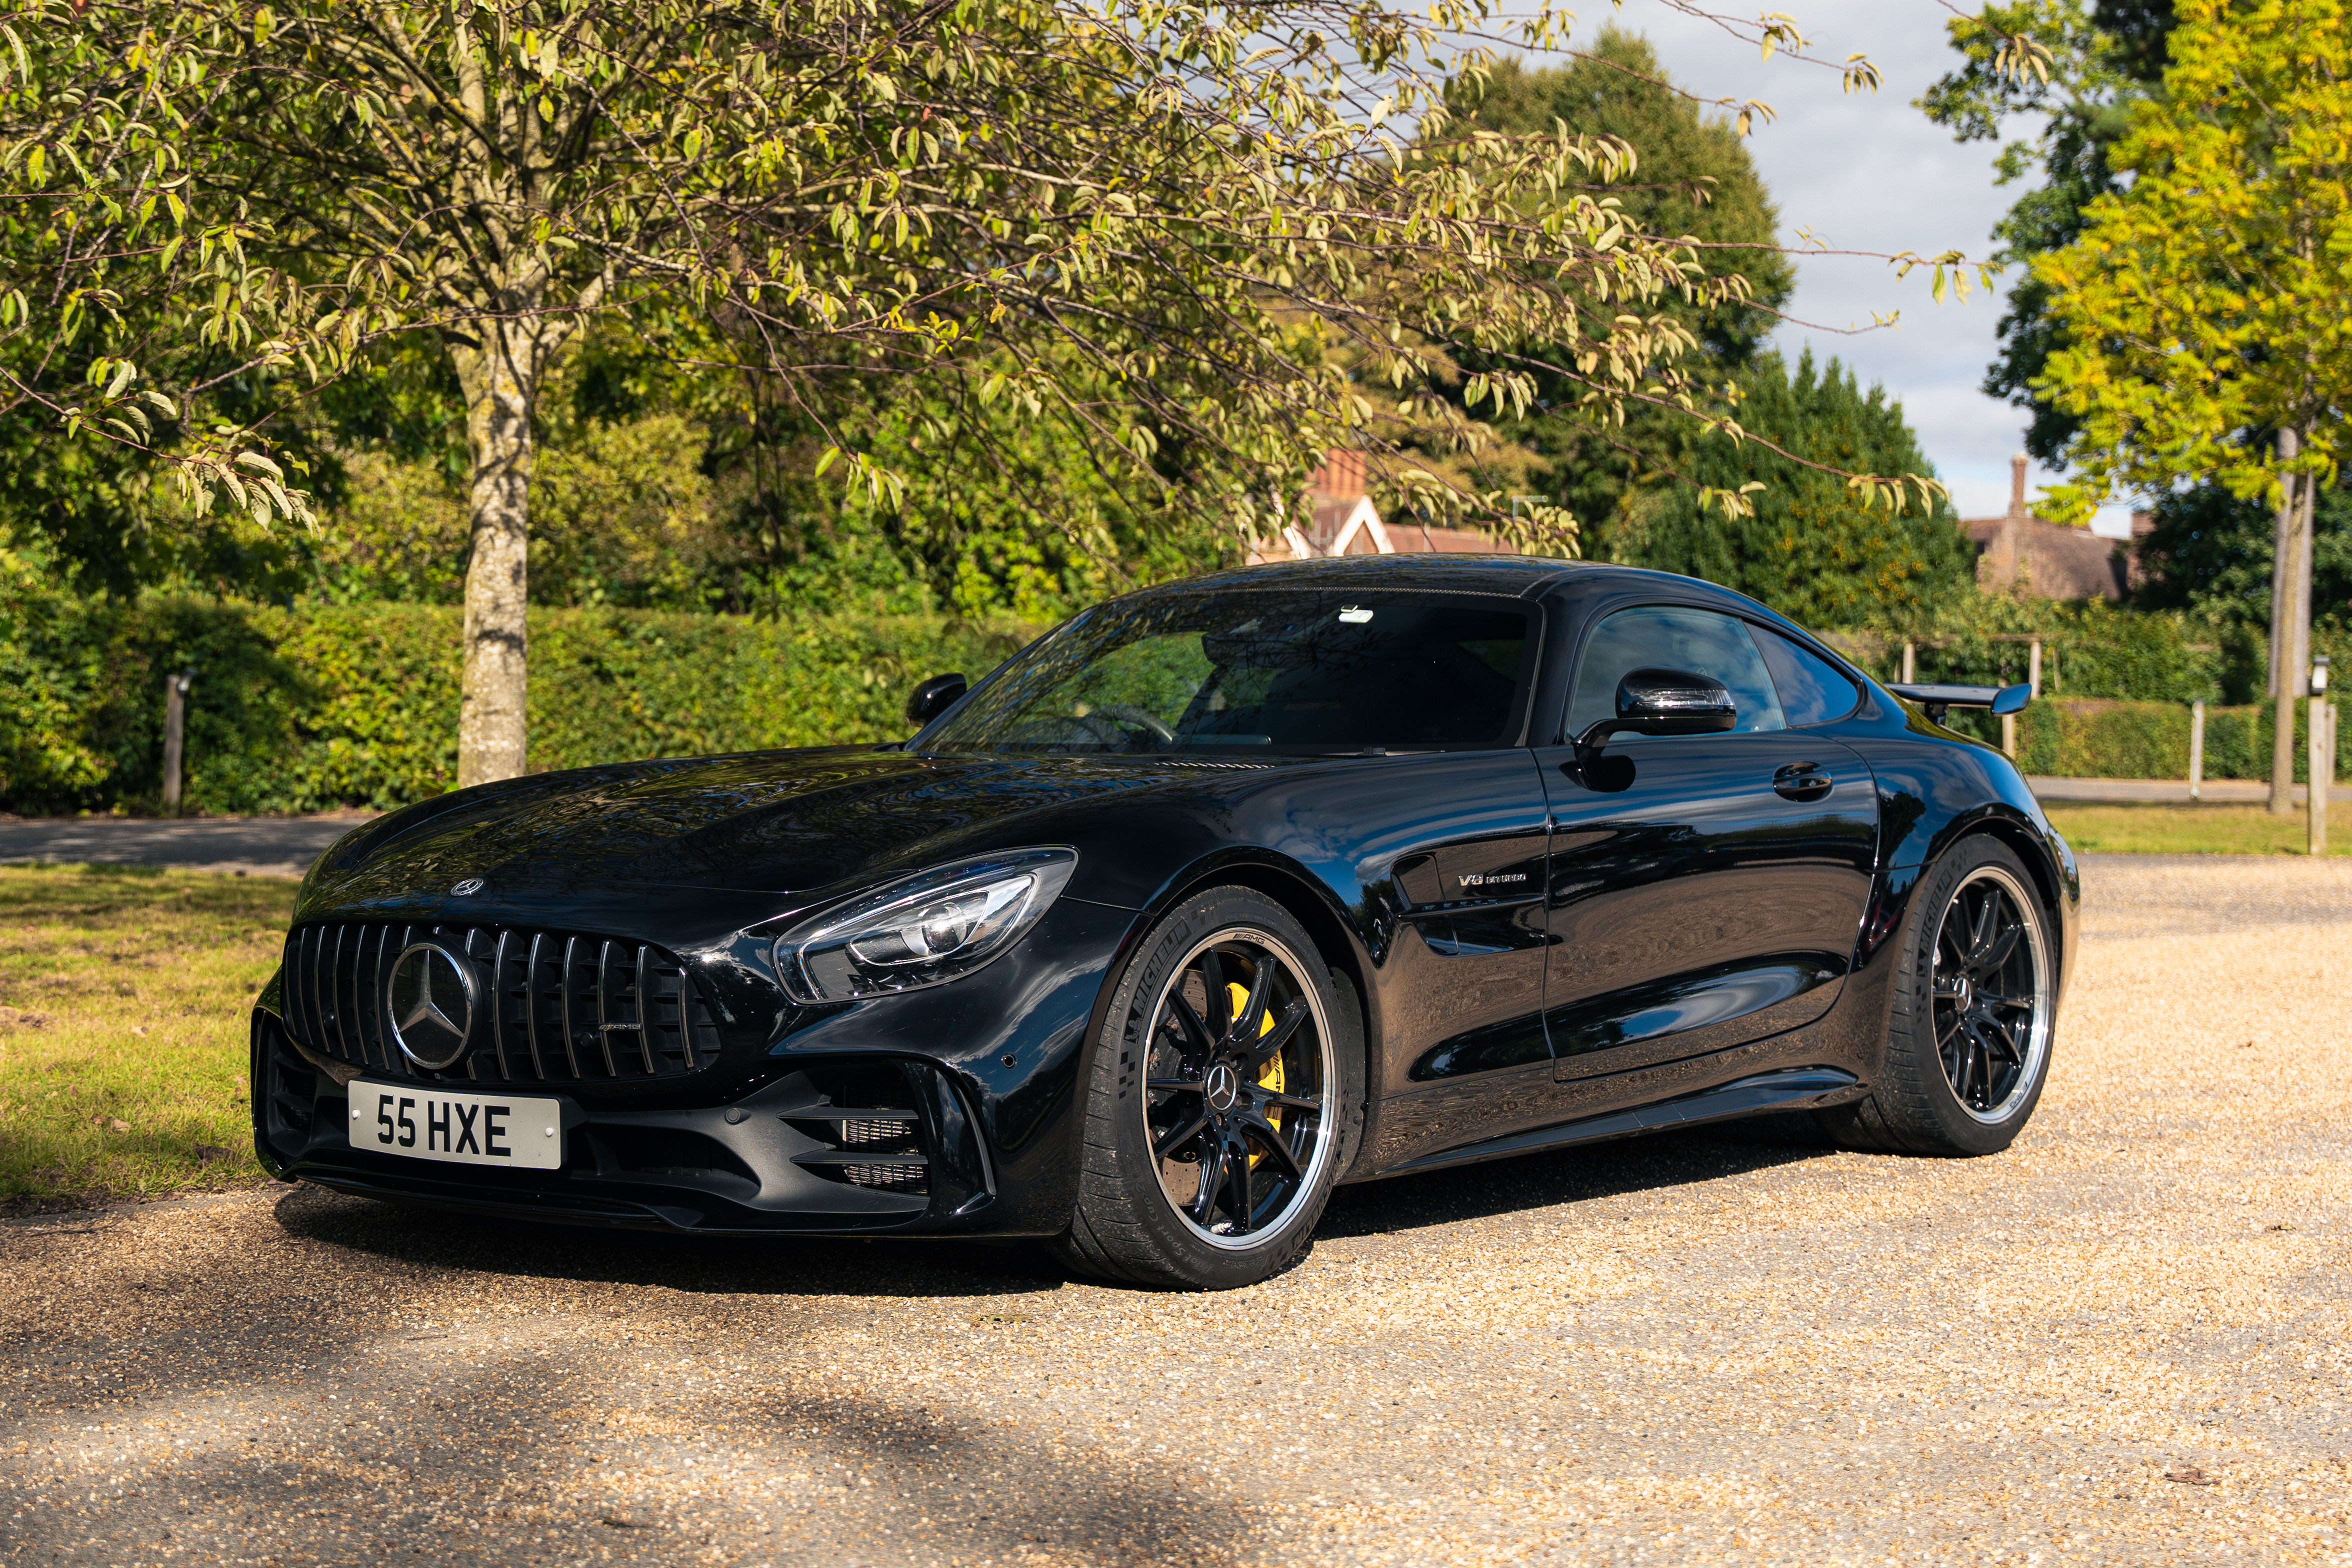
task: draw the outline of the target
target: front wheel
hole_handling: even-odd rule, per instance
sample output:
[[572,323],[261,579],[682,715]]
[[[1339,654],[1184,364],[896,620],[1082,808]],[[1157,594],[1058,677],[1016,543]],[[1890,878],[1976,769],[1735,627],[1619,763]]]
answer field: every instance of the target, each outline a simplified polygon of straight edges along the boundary
[[1940,1155],[1982,1155],[2007,1148],[2030,1119],[2047,1079],[2054,1019],[2054,952],[2046,910],[2023,864],[2010,847],[1988,837],[1960,840],[1925,877],[1901,959],[1884,1070],[1869,1099],[1820,1114],[1827,1132],[1849,1147]]
[[1184,1289],[1229,1289],[1261,1281],[1304,1253],[1360,1121],[1362,1041],[1352,988],[1331,974],[1304,931],[1278,903],[1251,889],[1227,887],[1187,899],[1142,942],[1118,987],[1096,1050],[1087,1099],[1078,1205],[1057,1250],[1065,1262],[1083,1272],[1132,1283]]

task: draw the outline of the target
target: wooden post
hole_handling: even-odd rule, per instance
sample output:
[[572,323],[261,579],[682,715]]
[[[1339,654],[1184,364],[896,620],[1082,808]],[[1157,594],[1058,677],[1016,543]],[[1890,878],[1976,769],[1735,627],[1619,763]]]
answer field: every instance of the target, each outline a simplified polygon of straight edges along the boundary
[[2200,700],[2192,703],[2189,769],[2189,794],[2191,801],[2201,799],[2201,782],[2204,753],[2205,704]]
[[2329,797],[2332,791],[2335,742],[2335,705],[2316,697],[2309,700],[2307,721],[2308,771],[2307,816],[2309,854],[2323,857],[2326,852]]
[[185,698],[192,681],[192,672],[167,676],[163,745],[162,795],[163,810],[169,815],[177,816],[181,807]]
[[1902,652],[1901,679],[1903,683],[1909,684],[1915,680],[1915,645],[1907,640],[1904,643]]
[[2029,684],[2031,697],[2037,699],[2042,695],[2042,651],[2041,641],[2037,638],[2031,643],[2029,653]]
[[2001,749],[2014,762],[2018,754],[2016,733],[2016,716],[2012,714],[2001,715]]

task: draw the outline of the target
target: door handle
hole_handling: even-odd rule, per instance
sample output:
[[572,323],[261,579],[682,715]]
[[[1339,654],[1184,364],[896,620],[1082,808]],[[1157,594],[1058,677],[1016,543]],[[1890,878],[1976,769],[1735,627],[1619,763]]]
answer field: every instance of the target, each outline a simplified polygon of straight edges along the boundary
[[1808,763],[1783,766],[1775,773],[1773,783],[1774,792],[1792,801],[1808,802],[1820,800],[1831,793],[1834,785],[1834,778],[1817,764]]

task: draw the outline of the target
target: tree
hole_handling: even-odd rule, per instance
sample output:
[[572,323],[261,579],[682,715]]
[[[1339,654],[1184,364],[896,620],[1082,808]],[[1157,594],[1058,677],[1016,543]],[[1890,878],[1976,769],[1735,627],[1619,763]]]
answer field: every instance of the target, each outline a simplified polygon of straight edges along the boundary
[[[1048,0],[825,0],[793,7],[720,0],[294,0],[280,11],[233,0],[19,0],[0,50],[0,147],[16,220],[41,242],[0,261],[0,354],[21,398],[108,439],[141,446],[160,418],[174,474],[196,507],[225,492],[260,520],[304,514],[307,500],[254,436],[268,416],[217,430],[178,418],[224,385],[263,384],[289,405],[403,338],[427,337],[446,353],[467,409],[468,535],[459,781],[469,784],[520,772],[535,407],[562,347],[592,321],[691,308],[719,324],[724,370],[751,374],[824,435],[821,461],[878,496],[904,480],[856,442],[841,416],[877,384],[961,377],[949,404],[977,439],[1000,427],[963,411],[999,405],[1059,428],[1106,475],[1248,526],[1295,490],[1323,447],[1365,425],[1369,395],[1439,399],[1454,356],[1545,342],[1595,425],[1615,424],[1625,405],[1696,407],[1674,365],[1695,340],[1664,302],[1726,299],[1695,247],[1630,226],[1607,192],[1632,166],[1620,143],[1561,132],[1512,139],[1455,131],[1441,87],[1487,65],[1496,0],[1446,0],[1424,14],[1364,0],[1056,5]],[[1503,362],[1463,384],[1469,406],[1523,411],[1533,376]],[[1427,473],[1403,475],[1427,506],[1475,504]],[[1545,10],[1516,25],[1528,46],[1557,45],[1563,21]],[[1329,367],[1334,342],[1360,356],[1354,384]],[[1793,28],[1768,17],[1756,35],[1796,44]],[[1876,79],[1858,58],[1839,68],[1861,86]],[[1856,477],[1891,500],[1897,482]]]
[[[1698,103],[1674,83],[1645,38],[1611,26],[1600,33],[1588,54],[1565,67],[1531,70],[1507,60],[1482,79],[1459,84],[1450,96],[1456,108],[1475,124],[1504,133],[1528,135],[1563,125],[1573,134],[1620,139],[1636,156],[1635,171],[1613,189],[1620,211],[1644,232],[1691,237],[1712,274],[1738,284],[1717,299],[1669,299],[1661,304],[1695,339],[1696,350],[1677,367],[1696,383],[1718,385],[1748,368],[1795,288],[1794,266],[1779,244],[1777,211],[1738,131],[1727,119],[1705,117]],[[1503,422],[1507,437],[1530,448],[1538,460],[1528,482],[1547,489],[1595,535],[1587,547],[1623,557],[1611,537],[1640,487],[1656,487],[1678,468],[1699,428],[1664,410],[1634,406],[1623,429],[1596,427],[1582,416],[1577,378],[1556,372],[1575,347],[1537,342],[1518,347],[1536,375],[1535,405],[1526,416]]]
[[[1995,163],[2000,183],[2010,184],[2040,174],[2042,182],[2023,193],[1993,230],[1997,261],[2011,267],[2063,247],[2079,237],[2087,203],[2122,188],[2110,153],[2130,122],[2132,108],[2159,87],[2175,10],[2169,0],[2014,0],[1952,19],[1948,36],[1966,63],[1937,82],[1917,103],[1932,121],[1950,128],[1958,142],[1998,141],[2012,116],[2039,113],[2043,121],[2038,136],[2002,146]],[[2053,405],[2036,384],[2058,339],[2047,285],[2029,271],[2011,287],[1997,331],[2001,353],[1988,369],[1983,390],[2029,411],[2025,449],[2045,463],[2055,462],[2076,430],[2076,419]]]
[[[2137,556],[2144,576],[2131,599],[2143,608],[2186,610],[2210,621],[2252,626],[2272,624],[2274,521],[2257,501],[2243,500],[2210,480],[2172,491],[2156,501],[2153,531],[2140,542]],[[2339,477],[2317,493],[2313,526],[2312,616],[2315,628],[2323,625],[2338,631],[2352,627],[2352,495]]]
[[1751,516],[1728,521],[1694,504],[1687,489],[1653,490],[1637,501],[1628,524],[1625,552],[1644,564],[1724,584],[1811,625],[1850,626],[1897,617],[1929,601],[1972,586],[1972,559],[1948,501],[1903,514],[1862,507],[1829,469],[1932,472],[1900,408],[1874,385],[1866,395],[1835,359],[1819,372],[1808,349],[1791,374],[1780,354],[1768,353],[1746,374],[1738,416],[1741,427],[1821,467],[1801,467],[1758,441],[1711,434],[1692,441],[1686,468],[1698,484],[1729,490],[1760,483]]
[[2037,384],[2080,424],[2065,452],[2081,472],[2060,498],[2081,510],[2120,485],[2145,492],[2212,479],[2243,500],[2268,495],[2276,504],[2271,666],[2278,712],[2271,808],[2290,811],[2292,703],[2307,689],[2315,495],[2337,468],[2341,409],[2352,395],[2352,331],[2340,305],[2352,280],[2352,42],[2340,0],[2261,0],[2249,5],[2192,0],[2181,5],[2161,98],[2137,106],[2109,162],[2133,177],[2128,187],[2091,202],[2079,239],[2035,262],[2063,338]]

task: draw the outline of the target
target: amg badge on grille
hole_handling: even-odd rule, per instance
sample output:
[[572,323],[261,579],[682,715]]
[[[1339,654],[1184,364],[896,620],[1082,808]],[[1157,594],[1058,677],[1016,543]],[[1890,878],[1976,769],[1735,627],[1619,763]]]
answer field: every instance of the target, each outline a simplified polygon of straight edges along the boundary
[[476,1010],[479,983],[471,962],[438,943],[426,942],[409,944],[395,957],[386,982],[386,1002],[394,1038],[404,1055],[420,1067],[436,1070],[450,1067],[464,1053]]

